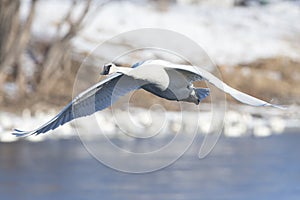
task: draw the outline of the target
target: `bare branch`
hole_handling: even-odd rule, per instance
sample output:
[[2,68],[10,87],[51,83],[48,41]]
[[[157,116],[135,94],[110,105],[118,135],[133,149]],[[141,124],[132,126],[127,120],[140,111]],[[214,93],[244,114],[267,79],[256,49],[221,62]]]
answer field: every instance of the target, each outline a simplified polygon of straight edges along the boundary
[[70,27],[68,32],[62,39],[62,41],[64,41],[72,39],[78,32],[79,31],[81,30],[82,23],[88,12],[90,8],[91,4],[91,0],[88,0],[84,9],[80,16],[77,20],[76,22],[72,22],[70,23]]
[[66,23],[70,23],[71,21],[71,19],[70,19],[72,15],[72,13],[77,4],[77,1],[75,0],[73,0],[73,2],[68,11],[66,15],[61,21],[58,25],[57,28],[57,38],[60,38],[60,35],[59,35],[61,32],[62,25]]
[[1,70],[8,65],[8,60],[11,60],[10,56],[11,49],[15,46],[12,44],[14,44],[16,36],[19,31],[19,23],[20,25],[19,16],[19,10],[20,4],[19,0],[13,0],[9,1],[7,0],[3,0],[5,1],[0,1],[0,30],[1,28],[0,37],[0,70]]
[[[70,55],[68,51],[71,45],[70,43],[71,39],[75,37],[80,29],[82,23],[90,8],[91,4],[91,0],[88,0],[81,14],[74,23],[70,19],[75,3],[70,8],[68,13],[64,19],[64,23],[69,22],[70,27],[68,32],[59,40],[53,43],[49,48],[46,55],[41,67],[42,73],[40,82],[43,82],[47,80],[54,80],[58,78],[64,71],[69,69],[68,63],[70,63]],[[43,87],[39,89],[43,91],[46,89]],[[47,87],[52,84],[48,82]],[[60,70],[57,70],[60,65]]]

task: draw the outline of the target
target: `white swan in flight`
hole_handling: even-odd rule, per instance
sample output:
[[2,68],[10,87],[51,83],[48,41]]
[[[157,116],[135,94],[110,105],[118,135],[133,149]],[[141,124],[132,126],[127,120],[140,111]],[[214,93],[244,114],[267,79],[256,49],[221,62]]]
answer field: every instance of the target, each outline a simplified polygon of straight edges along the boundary
[[96,84],[80,94],[71,101],[61,112],[48,122],[36,129],[31,131],[22,131],[15,129],[13,135],[20,136],[37,135],[57,128],[57,127],[77,118],[93,114],[93,113],[104,109],[110,106],[120,97],[131,91],[138,89],[143,89],[165,99],[172,100],[190,102],[197,104],[202,100],[209,95],[210,91],[208,88],[194,88],[192,82],[197,81],[207,81],[226,93],[230,94],[235,99],[243,103],[254,106],[270,106],[280,108],[280,106],[274,105],[239,91],[229,86],[210,73],[198,67],[187,65],[180,65],[161,60],[150,60],[134,64],[131,68],[125,67],[118,67],[112,63],[104,65],[101,75],[110,75],[104,80]]

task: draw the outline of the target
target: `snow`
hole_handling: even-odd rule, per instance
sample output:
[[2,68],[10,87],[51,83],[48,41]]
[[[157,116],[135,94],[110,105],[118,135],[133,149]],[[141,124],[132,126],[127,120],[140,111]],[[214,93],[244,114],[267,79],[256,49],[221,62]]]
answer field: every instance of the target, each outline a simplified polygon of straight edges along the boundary
[[[130,114],[125,110],[118,110],[113,114],[110,109],[98,112],[94,115],[87,117],[76,119],[75,122],[69,123],[59,127],[53,131],[37,136],[31,136],[24,139],[34,142],[38,142],[48,139],[64,139],[73,138],[79,136],[86,139],[90,139],[99,138],[98,131],[107,136],[121,138],[129,135],[140,138],[157,137],[162,137],[180,132],[187,134],[193,134],[197,128],[197,133],[206,135],[211,133],[210,129],[213,119],[209,104],[203,104],[201,112],[188,111],[178,112],[165,111],[164,113],[155,111],[151,111],[140,108],[130,108]],[[235,105],[234,109],[229,109],[225,115],[223,133],[225,137],[247,137],[251,136],[260,137],[264,137],[281,134],[287,131],[300,129],[300,118],[299,107],[294,106],[290,109],[284,111],[274,108],[263,108],[252,110],[247,106],[239,106]],[[20,116],[4,112],[0,112],[0,142],[13,142],[19,140],[14,136],[10,134],[14,127],[23,130],[31,130],[40,126],[52,118],[57,113],[53,111],[46,113],[36,113],[33,117],[29,110],[24,110],[23,114]],[[92,123],[94,117],[96,117],[97,124]]]
[[[97,45],[121,33],[142,28],[160,28],[175,31],[188,37],[204,48],[210,57],[218,64],[225,64],[233,65],[237,63],[243,63],[252,61],[258,58],[265,58],[277,56],[286,56],[295,59],[300,59],[300,51],[298,47],[300,42],[300,25],[296,22],[300,17],[300,8],[297,2],[284,1],[277,2],[266,6],[240,7],[197,5],[189,5],[175,4],[170,5],[166,11],[160,11],[151,4],[143,2],[138,4],[128,1],[120,1],[116,2],[111,2],[102,7],[98,3],[94,3],[91,15],[88,16],[84,30],[74,39],[73,43],[76,49],[80,52],[89,52],[94,49]],[[55,36],[56,27],[59,22],[65,15],[70,5],[69,1],[38,1],[37,14],[35,18],[33,32],[37,37],[50,38]],[[72,19],[76,18],[82,9],[83,4],[78,4]],[[134,41],[126,41],[130,44],[134,45],[137,40],[148,40],[142,36]],[[26,13],[26,4],[24,4],[22,13]]]

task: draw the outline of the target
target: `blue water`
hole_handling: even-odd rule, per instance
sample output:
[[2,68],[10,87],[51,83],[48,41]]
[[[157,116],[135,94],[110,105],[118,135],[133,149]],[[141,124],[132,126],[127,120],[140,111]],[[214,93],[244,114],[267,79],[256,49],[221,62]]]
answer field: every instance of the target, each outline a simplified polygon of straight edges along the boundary
[[0,199],[6,199],[119,199],[173,199],[228,199],[232,200],[237,199],[277,199],[300,200],[300,134],[285,134],[261,139],[249,138],[230,139],[226,138],[221,138],[214,150],[209,156],[201,160],[196,157],[199,146],[198,141],[194,142],[189,151],[180,159],[172,165],[156,172],[145,174],[128,174],[116,171],[101,164],[89,155],[79,141],[74,139],[57,141],[51,140],[38,143],[32,143],[24,141],[10,144],[0,143]]

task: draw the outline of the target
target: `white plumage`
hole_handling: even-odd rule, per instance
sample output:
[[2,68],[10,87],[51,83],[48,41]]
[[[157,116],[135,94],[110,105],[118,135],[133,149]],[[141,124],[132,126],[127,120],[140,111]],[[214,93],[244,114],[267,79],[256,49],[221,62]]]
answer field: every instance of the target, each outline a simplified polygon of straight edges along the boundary
[[131,91],[138,89],[143,89],[160,97],[170,100],[191,102],[197,104],[199,104],[204,98],[208,96],[210,92],[208,88],[194,88],[192,83],[196,81],[206,81],[212,84],[221,90],[229,94],[237,100],[243,103],[254,106],[270,106],[280,108],[280,106],[274,105],[239,91],[229,86],[210,73],[198,67],[187,65],[180,65],[161,60],[150,60],[144,62],[138,63],[129,68],[116,66],[112,63],[106,64],[102,72],[103,75],[110,75],[109,77],[93,86],[80,94],[72,101],[56,116],[51,120],[37,129],[30,131],[22,131],[15,129],[16,130],[12,133],[17,136],[37,135],[54,129],[74,119],[92,114],[97,111],[102,110],[110,106],[120,97]]

